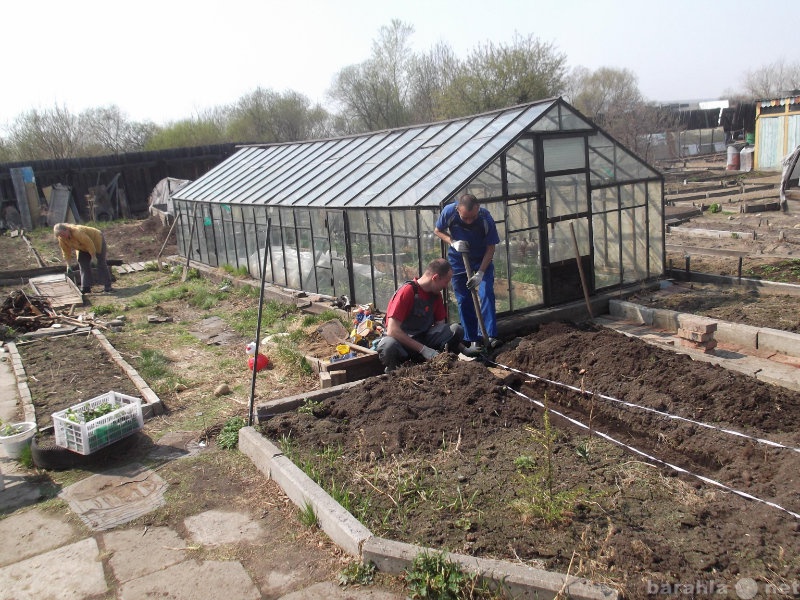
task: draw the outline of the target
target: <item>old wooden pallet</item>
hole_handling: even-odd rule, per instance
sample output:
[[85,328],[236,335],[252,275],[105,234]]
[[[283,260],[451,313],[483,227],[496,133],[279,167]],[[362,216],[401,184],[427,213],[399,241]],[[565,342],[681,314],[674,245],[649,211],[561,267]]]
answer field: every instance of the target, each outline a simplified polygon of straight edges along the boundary
[[77,285],[63,273],[62,274],[46,275],[30,278],[29,283],[36,295],[46,297],[53,308],[57,308],[83,304],[83,297]]

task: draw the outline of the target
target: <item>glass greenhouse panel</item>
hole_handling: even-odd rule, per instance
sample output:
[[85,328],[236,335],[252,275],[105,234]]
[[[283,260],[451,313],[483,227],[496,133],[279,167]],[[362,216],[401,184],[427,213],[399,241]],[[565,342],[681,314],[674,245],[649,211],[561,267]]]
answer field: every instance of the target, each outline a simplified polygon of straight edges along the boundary
[[539,229],[525,231],[525,237],[517,244],[512,244],[510,250],[511,263],[509,269],[511,276],[511,301],[513,310],[542,305],[544,301],[542,278],[542,270],[539,249]]
[[198,227],[203,227],[198,231],[200,255],[200,260],[214,267],[219,267],[219,261],[215,232],[216,228],[215,225],[219,225],[219,215],[218,206],[205,204],[203,207],[203,216],[202,223],[198,223]]
[[545,172],[550,172],[584,168],[586,164],[585,147],[585,141],[583,137],[566,137],[568,138],[543,139],[544,166]]
[[419,214],[421,250],[422,254],[420,262],[422,267],[426,267],[428,263],[434,259],[443,257],[443,243],[433,232],[439,214],[439,210],[420,210]]
[[561,109],[561,129],[565,131],[584,130],[592,130],[596,128],[575,113],[562,106]]
[[326,211],[326,217],[331,248],[330,253],[331,265],[333,273],[333,277],[334,295],[349,295],[352,301],[354,292],[350,287],[348,259],[348,248],[345,235],[345,222],[344,211]]
[[556,105],[538,120],[529,130],[533,132],[554,131],[560,130],[560,122],[559,107]]
[[553,263],[569,260],[575,260],[575,251],[570,224],[572,224],[574,228],[580,254],[583,256],[589,255],[590,250],[588,224],[588,219],[580,218],[552,223],[548,230],[549,258],[550,262]]
[[361,304],[367,303],[373,301],[372,285],[373,278],[368,236],[364,234],[355,234],[351,233],[351,240],[353,245],[352,264],[354,288],[353,292],[355,296],[354,301]]
[[618,186],[610,186],[612,187],[598,188],[593,189],[591,195],[591,207],[592,213],[599,213],[619,210]]
[[500,243],[496,246],[493,261],[495,272],[495,277],[494,288],[496,300],[496,311],[499,313],[511,310],[510,288],[508,254],[508,249],[506,243],[507,237],[506,232],[505,223],[498,223],[497,227]]
[[621,268],[619,254],[619,215],[617,211],[594,214],[592,218],[593,234],[595,283],[596,289],[617,285],[621,282]]
[[620,212],[621,224],[621,235],[622,269],[623,283],[631,283],[644,278],[646,271],[640,271],[644,258],[646,261],[646,254],[642,255],[642,243],[637,237],[644,235],[644,231],[645,223],[637,224],[636,220],[637,216],[637,209],[628,209]]
[[479,199],[493,198],[502,196],[502,173],[499,157],[466,185],[465,190],[474,195]]
[[377,210],[372,210],[367,213],[369,222],[369,232],[375,234],[381,234],[390,235],[392,232],[392,220],[391,216],[392,212],[388,209],[379,209]]
[[548,214],[550,218],[567,215],[588,212],[588,206],[586,184],[586,178],[584,174],[575,174],[550,177],[546,178],[546,196],[548,208]]
[[663,205],[663,187],[661,182],[650,182],[647,187],[648,193],[649,239],[650,264],[649,275],[651,277],[660,276],[664,271],[664,233],[662,209]]
[[536,199],[525,199],[508,202],[507,206],[508,220],[508,229],[512,236],[521,231],[538,227],[538,204]]
[[536,191],[536,175],[534,145],[534,140],[530,138],[525,138],[518,141],[506,154],[506,164],[509,195],[514,195],[532,193]]
[[347,211],[347,216],[349,228],[351,233],[361,233],[365,234],[368,232],[367,219],[367,214],[365,210],[358,210],[352,209]]
[[417,211],[413,209],[392,210],[392,233],[397,236],[406,236],[417,237],[419,233],[417,227]]
[[615,164],[615,158],[616,144],[610,139],[601,133],[588,137],[590,180],[593,186],[598,186],[616,181]]
[[620,146],[616,147],[616,179],[621,182],[657,177],[658,175],[633,155]]

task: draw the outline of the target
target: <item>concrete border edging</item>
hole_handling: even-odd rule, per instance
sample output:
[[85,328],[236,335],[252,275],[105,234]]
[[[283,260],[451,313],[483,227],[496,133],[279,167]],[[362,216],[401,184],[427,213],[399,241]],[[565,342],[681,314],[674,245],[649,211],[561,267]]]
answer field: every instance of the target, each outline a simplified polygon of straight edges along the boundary
[[161,400],[132,366],[124,360],[119,352],[98,329],[92,329],[91,332],[97,339],[117,365],[122,369],[139,391],[143,398],[142,409],[144,418],[149,419],[164,412],[164,408]]
[[25,421],[36,422],[35,411],[30,390],[27,384],[27,376],[25,372],[19,352],[14,342],[7,342],[6,345],[11,361],[12,368],[16,379],[18,391]]
[[[564,593],[569,598],[592,600],[613,600],[618,598],[618,592],[611,587],[591,582],[583,578],[575,577],[500,560],[479,558],[471,556],[444,552],[445,559],[457,563],[465,570],[476,574],[495,589],[507,590],[514,599],[551,600]],[[376,537],[372,537],[365,542],[363,549],[363,562],[373,562],[379,571],[394,574],[401,574],[410,567],[415,557],[424,552],[436,553],[436,550],[412,544]]]
[[[319,521],[320,528],[343,550],[367,563],[373,562],[379,571],[394,574],[401,574],[421,552],[437,553],[437,550],[376,537],[285,456],[278,447],[251,427],[245,427],[239,430],[239,450],[248,457],[261,472],[279,485],[296,506],[311,505]],[[515,598],[552,599],[564,590],[570,597],[581,600],[616,600],[619,595],[615,589],[583,579],[498,560],[446,553],[448,560],[458,562],[464,570],[475,573],[483,579],[512,592]],[[272,405],[278,405],[285,410],[294,410],[303,400],[295,398],[277,401]],[[324,391],[330,396],[331,388]],[[305,399],[311,395],[300,395]]]
[[613,317],[675,333],[682,324],[688,319],[710,323],[716,323],[715,339],[720,342],[754,350],[770,351],[791,357],[800,358],[800,334],[770,328],[753,326],[664,309],[649,308],[627,301],[612,299],[609,303],[609,314]]
[[365,540],[372,537],[372,533],[340,505],[267,439],[262,436],[251,427],[245,427],[239,431],[239,449],[251,459],[259,470],[277,483],[296,506],[303,508],[306,504],[312,507],[322,530],[341,548],[351,556],[361,557],[361,547]]

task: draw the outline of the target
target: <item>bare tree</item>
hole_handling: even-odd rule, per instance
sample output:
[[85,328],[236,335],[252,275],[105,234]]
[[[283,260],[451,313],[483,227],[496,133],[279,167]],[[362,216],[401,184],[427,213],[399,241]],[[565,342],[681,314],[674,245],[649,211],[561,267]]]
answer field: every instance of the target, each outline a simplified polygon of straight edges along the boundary
[[409,121],[407,106],[407,99],[409,87],[408,76],[408,66],[410,59],[408,40],[413,33],[413,27],[395,19],[389,25],[381,28],[378,39],[374,41],[371,58],[361,64],[344,67],[335,77],[333,85],[329,93],[330,97],[340,104],[344,123],[358,131],[369,131],[406,125]]
[[774,62],[747,72],[744,79],[744,90],[752,98],[766,99],[775,97],[784,92],[790,92],[800,89],[800,62],[788,63],[782,58]]
[[557,96],[564,92],[566,81],[566,55],[558,51],[554,45],[541,41],[533,35],[523,36],[516,34],[513,43],[509,45],[497,45],[491,42],[481,45],[470,54],[444,94],[445,109],[451,117],[468,115],[534,101],[540,99]]
[[443,91],[449,87],[460,67],[459,62],[452,49],[448,44],[440,43],[427,53],[413,56],[409,62],[409,105],[410,115],[412,123],[427,123],[447,117],[442,105]]
[[87,146],[85,150],[95,155],[108,154],[118,154],[142,150],[151,136],[157,131],[157,125],[148,122],[140,123],[129,121],[116,104],[105,107],[89,109],[79,115],[79,124],[86,138],[85,142]]
[[329,128],[327,111],[318,105],[313,106],[307,97],[297,92],[288,91],[283,94],[260,88],[240,98],[231,110],[227,127],[228,137],[239,142],[255,142],[264,143],[297,141],[325,135]]
[[572,71],[568,88],[570,92],[570,102],[585,115],[602,125],[612,123],[617,119],[622,118],[643,103],[643,97],[639,89],[636,75],[628,69],[618,69],[603,67],[593,71],[580,67]]
[[52,109],[40,110],[31,110],[17,117],[10,127],[9,143],[14,147],[14,152],[19,160],[55,159],[71,158],[80,156],[85,145],[80,126],[78,117],[72,114],[66,107],[56,105]]

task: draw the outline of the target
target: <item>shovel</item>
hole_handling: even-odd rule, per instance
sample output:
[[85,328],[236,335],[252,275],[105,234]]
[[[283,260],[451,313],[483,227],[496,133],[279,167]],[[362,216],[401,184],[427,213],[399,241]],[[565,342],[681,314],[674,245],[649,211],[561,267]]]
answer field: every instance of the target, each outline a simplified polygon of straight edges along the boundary
[[[476,314],[484,342],[484,353],[487,349],[487,345],[489,342],[489,337],[487,333],[481,311],[481,307],[477,288],[471,290],[471,293]],[[473,271],[470,265],[467,252],[461,252],[468,280],[473,276]]]

